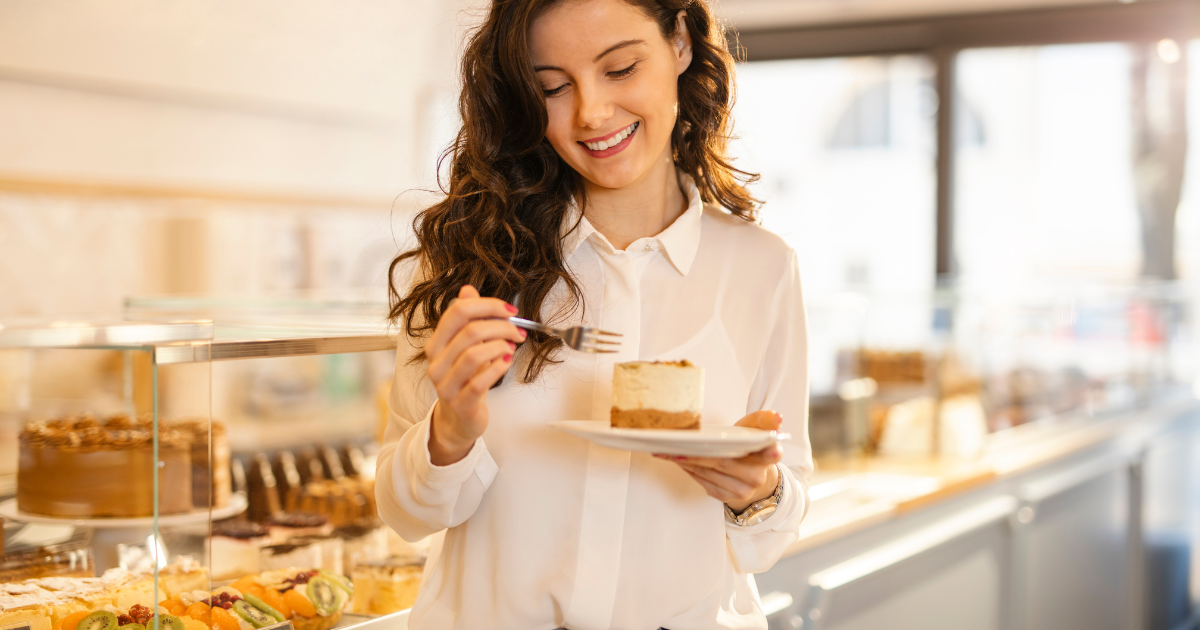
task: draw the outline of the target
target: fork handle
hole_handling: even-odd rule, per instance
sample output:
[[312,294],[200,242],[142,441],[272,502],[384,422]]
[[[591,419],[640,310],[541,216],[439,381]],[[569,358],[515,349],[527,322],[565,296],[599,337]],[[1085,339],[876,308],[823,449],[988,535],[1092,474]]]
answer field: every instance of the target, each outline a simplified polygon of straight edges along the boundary
[[507,318],[509,322],[521,328],[541,332],[552,335],[559,336],[557,330],[543,324],[514,316]]

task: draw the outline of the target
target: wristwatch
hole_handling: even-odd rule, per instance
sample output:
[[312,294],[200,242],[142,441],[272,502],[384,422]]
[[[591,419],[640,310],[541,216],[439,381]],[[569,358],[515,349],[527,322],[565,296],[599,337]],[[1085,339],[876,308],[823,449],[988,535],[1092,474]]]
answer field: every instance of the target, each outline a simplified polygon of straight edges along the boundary
[[781,500],[784,484],[784,477],[782,469],[776,464],[779,475],[779,482],[773,494],[768,497],[752,503],[740,513],[734,513],[728,504],[724,504],[725,518],[728,523],[743,527],[747,527],[759,524],[767,519],[776,511]]

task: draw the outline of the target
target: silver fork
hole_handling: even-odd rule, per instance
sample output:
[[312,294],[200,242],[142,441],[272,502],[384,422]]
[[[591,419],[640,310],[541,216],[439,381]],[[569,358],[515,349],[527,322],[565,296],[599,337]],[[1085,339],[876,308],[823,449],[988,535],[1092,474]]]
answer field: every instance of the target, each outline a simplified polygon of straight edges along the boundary
[[617,353],[616,349],[607,349],[603,346],[620,346],[620,341],[608,339],[608,337],[622,337],[621,334],[605,331],[585,326],[577,326],[566,328],[555,328],[526,319],[515,317],[508,317],[508,321],[521,328],[540,332],[561,338],[567,346],[577,351],[593,353]]

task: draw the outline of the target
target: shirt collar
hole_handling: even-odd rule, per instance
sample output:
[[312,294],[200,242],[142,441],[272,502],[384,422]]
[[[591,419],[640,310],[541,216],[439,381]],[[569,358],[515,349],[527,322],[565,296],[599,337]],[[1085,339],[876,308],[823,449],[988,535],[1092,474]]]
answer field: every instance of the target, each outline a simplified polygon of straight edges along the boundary
[[[688,206],[684,213],[669,226],[655,237],[667,259],[681,275],[686,276],[694,260],[700,241],[703,210],[703,203],[699,190],[691,176],[679,171],[678,176],[682,191],[688,199]],[[590,223],[586,217],[580,217],[577,203],[573,199],[563,222],[563,250],[566,257],[571,257],[582,243],[590,238],[604,251],[611,254],[616,251],[612,246]]]

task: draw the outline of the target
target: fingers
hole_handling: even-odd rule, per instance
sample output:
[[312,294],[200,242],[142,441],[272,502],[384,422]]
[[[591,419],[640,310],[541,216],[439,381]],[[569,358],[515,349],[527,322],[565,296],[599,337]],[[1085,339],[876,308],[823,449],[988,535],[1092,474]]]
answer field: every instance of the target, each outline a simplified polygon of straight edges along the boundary
[[719,471],[723,473],[741,478],[748,478],[760,474],[762,470],[782,460],[782,447],[776,444],[740,458],[708,458],[673,456],[665,457],[679,463],[686,463],[690,465]]
[[482,371],[489,369],[498,358],[510,364],[515,346],[510,342],[503,340],[494,340],[474,345],[462,352],[444,371],[440,378],[433,380],[440,398],[452,398]]
[[[754,495],[758,485],[749,483],[742,480],[711,469],[693,466],[683,463],[678,464],[695,479],[701,482],[710,495],[726,503],[739,503]],[[710,488],[718,494],[713,494]]]
[[779,429],[782,423],[782,417],[779,413],[769,410],[763,410],[749,414],[737,422],[735,426],[740,426],[754,428],[771,431]]
[[455,336],[465,327],[474,320],[485,319],[502,319],[515,315],[517,311],[515,307],[497,298],[482,298],[474,288],[465,284],[460,290],[458,299],[454,301],[441,317],[425,348],[426,355],[432,358],[440,355]]
[[439,353],[430,356],[429,375],[434,382],[442,380],[454,364],[458,361],[462,354],[478,345],[498,341],[510,344],[515,350],[515,344],[525,340],[525,332],[506,321],[494,319],[472,321],[460,330]]
[[735,498],[722,487],[715,484],[685,469],[686,473],[703,488],[708,495],[724,503],[728,503],[737,499]]
[[485,397],[490,388],[501,378],[511,365],[512,361],[512,354],[507,354],[500,358],[493,360],[483,367],[458,389],[451,405],[465,409],[470,409],[482,404]]

